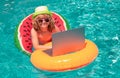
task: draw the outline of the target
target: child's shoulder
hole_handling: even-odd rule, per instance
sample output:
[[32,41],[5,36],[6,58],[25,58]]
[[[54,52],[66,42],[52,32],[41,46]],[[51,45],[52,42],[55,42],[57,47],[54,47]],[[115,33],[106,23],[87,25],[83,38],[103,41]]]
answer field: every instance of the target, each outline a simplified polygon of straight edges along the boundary
[[33,34],[37,33],[33,27],[31,30],[31,34]]
[[59,28],[56,26],[55,25],[55,30],[56,32],[60,32]]

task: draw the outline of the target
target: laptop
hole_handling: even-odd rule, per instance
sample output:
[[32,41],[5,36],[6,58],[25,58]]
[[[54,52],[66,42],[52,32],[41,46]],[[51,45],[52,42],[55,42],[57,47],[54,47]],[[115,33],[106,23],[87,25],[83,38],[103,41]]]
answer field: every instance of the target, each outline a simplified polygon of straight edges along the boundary
[[61,32],[56,33],[52,35],[52,49],[46,50],[44,51],[50,55],[55,56],[67,54],[73,52],[80,50],[84,47],[85,43],[85,34],[84,27],[79,27],[81,28],[76,28],[74,29]]

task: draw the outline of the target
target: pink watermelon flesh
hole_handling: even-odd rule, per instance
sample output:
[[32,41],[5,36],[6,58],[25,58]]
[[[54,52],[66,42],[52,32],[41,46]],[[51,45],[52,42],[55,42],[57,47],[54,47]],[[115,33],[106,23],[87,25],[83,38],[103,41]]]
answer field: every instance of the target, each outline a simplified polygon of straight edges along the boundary
[[[24,19],[20,25],[19,26],[18,30],[18,34],[20,34],[18,37],[18,41],[23,50],[24,51],[28,53],[29,54],[33,53],[32,52],[32,46],[31,35],[32,21],[32,14],[30,15]],[[52,18],[53,18],[55,22],[55,26],[57,26],[60,30],[61,31],[67,30],[67,28],[65,20],[59,15],[55,13],[52,13]]]
[[22,44],[21,47],[22,45],[24,49],[31,53],[32,51],[32,43],[30,35],[32,26],[32,15],[30,15],[30,16],[26,18],[20,26],[20,30],[19,30]]
[[64,20],[61,19],[57,14],[53,13],[52,16],[55,22],[55,25],[60,29],[58,30],[62,31],[66,30],[66,27],[65,29],[66,25],[64,21]]

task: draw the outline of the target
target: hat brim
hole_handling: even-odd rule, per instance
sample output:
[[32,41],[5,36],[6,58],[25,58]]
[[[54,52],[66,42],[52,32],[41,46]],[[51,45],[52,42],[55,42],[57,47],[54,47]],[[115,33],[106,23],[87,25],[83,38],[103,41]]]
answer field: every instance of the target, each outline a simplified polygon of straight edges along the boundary
[[33,13],[32,19],[33,18],[34,18],[38,15],[42,14],[46,14],[50,15],[53,14],[49,11],[39,11],[41,12],[37,12]]

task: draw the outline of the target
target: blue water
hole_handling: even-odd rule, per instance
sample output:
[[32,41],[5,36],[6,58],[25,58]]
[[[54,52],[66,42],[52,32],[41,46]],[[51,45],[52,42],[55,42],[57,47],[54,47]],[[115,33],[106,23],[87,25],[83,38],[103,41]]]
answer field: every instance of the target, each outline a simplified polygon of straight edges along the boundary
[[[19,0],[2,0],[0,4],[0,10],[1,8],[0,15],[0,78],[119,78],[120,76],[120,0]],[[18,50],[14,44],[14,33],[15,29],[23,18],[30,14],[34,12],[35,7],[39,6],[41,5],[46,5],[50,8],[49,9],[62,15],[67,19],[71,27],[72,28],[76,28],[80,26],[85,26],[85,30],[86,30],[85,34],[86,38],[91,40],[95,42],[99,49],[99,54],[97,58],[89,65],[83,68],[71,71],[65,72],[49,72],[36,69],[31,63],[30,61],[30,57],[24,54],[19,50]]]

